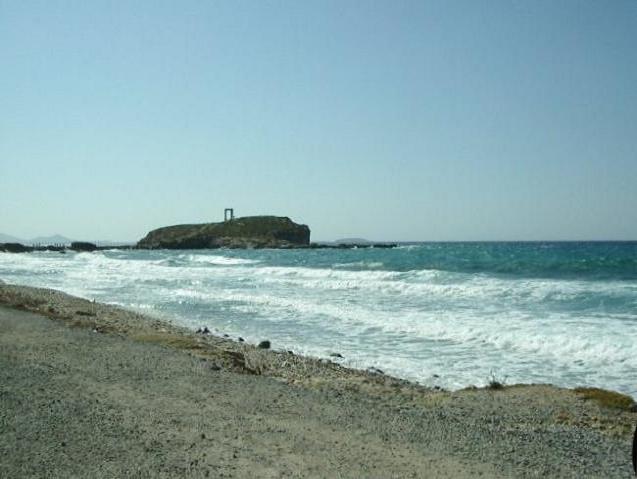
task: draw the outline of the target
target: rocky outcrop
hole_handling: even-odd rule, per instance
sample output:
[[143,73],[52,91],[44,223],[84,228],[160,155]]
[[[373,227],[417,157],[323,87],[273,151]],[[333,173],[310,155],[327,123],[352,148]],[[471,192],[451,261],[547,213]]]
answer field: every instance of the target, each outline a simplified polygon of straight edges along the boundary
[[90,252],[94,251],[98,248],[95,244],[88,242],[72,242],[71,245],[71,249],[75,251],[79,251]]
[[34,247],[26,246],[20,243],[0,243],[0,251],[4,252],[17,253],[26,252],[30,252],[34,250]]
[[137,243],[137,247],[143,249],[185,249],[228,248],[285,248],[304,247],[309,245],[310,231],[308,226],[295,223],[286,217],[266,216],[257,216],[239,218],[218,223],[168,226],[151,231],[141,240]]

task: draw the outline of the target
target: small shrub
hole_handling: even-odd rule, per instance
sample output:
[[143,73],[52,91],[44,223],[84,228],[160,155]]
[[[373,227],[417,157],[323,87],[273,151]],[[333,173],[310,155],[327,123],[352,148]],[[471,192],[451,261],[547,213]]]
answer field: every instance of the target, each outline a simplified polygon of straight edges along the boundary
[[492,390],[500,390],[504,389],[506,382],[506,377],[499,379],[493,371],[492,370],[489,377],[487,380],[487,389]]
[[581,387],[575,389],[576,393],[586,400],[593,400],[601,406],[610,408],[626,410],[631,410],[635,403],[631,397],[620,393],[599,388]]

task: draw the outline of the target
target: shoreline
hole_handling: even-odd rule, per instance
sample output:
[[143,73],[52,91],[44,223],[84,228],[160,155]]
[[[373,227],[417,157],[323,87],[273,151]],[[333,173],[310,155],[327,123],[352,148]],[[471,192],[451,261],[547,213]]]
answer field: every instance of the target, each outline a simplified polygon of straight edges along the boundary
[[169,251],[182,250],[221,250],[228,249],[233,250],[266,249],[280,249],[287,250],[308,249],[312,250],[317,249],[336,249],[340,250],[347,249],[391,249],[396,248],[401,244],[394,242],[347,243],[337,243],[333,244],[325,243],[310,243],[306,245],[264,246],[255,246],[251,248],[246,246],[242,246],[230,247],[226,246],[199,248],[157,248],[141,247],[135,244],[102,246],[92,243],[82,242],[82,244],[77,246],[69,245],[25,245],[21,243],[0,243],[0,252],[13,253],[25,253],[49,251],[64,253],[68,251],[79,252],[87,252],[117,250],[165,250]]
[[[207,335],[197,335],[192,326],[184,326],[168,315],[142,309],[128,308],[120,303],[102,303],[71,295],[60,290],[53,290],[45,287],[21,285],[5,283],[0,278],[0,288],[3,284],[9,288],[19,288],[19,294],[26,295],[30,311],[41,313],[49,317],[82,324],[87,321],[72,321],[73,316],[83,316],[87,320],[88,314],[78,314],[71,306],[60,312],[53,306],[53,311],[34,305],[34,301],[41,303],[44,296],[52,296],[52,301],[61,305],[85,301],[91,304],[93,308],[107,308],[106,318],[123,312],[127,325],[122,332],[126,333],[132,324],[146,325],[152,323],[158,328],[157,324],[162,324],[171,331],[181,336],[194,337],[196,343],[208,337],[209,342],[224,344],[234,351],[253,351],[260,341],[270,342],[270,337],[265,336],[261,337],[253,335],[246,341],[241,337],[241,333],[227,334],[216,328],[207,331]],[[632,401],[637,410],[637,397],[633,397],[631,393],[594,383],[576,384],[556,384],[552,382],[540,382],[532,383],[520,381],[510,383],[505,375],[503,379],[492,373],[484,382],[478,381],[449,387],[435,382],[424,383],[408,377],[395,376],[386,370],[384,364],[368,363],[364,365],[349,362],[335,349],[318,356],[306,355],[295,350],[299,345],[288,346],[267,350],[274,355],[293,352],[287,348],[295,349],[292,356],[314,364],[329,364],[340,368],[344,371],[354,371],[364,375],[381,376],[408,384],[415,388],[432,391],[449,392],[489,388],[490,384],[494,386],[519,386],[548,385],[563,389],[584,392],[588,390],[602,391],[614,395],[623,397],[620,402]],[[19,308],[20,301],[10,298],[3,299],[0,293],[0,306],[4,302],[10,305],[15,302]],[[278,375],[277,368],[264,374]],[[112,325],[101,326],[107,330],[112,329]],[[434,378],[442,372],[435,369]],[[207,326],[202,322],[201,327]]]
[[375,368],[361,369],[348,368],[328,359],[300,355],[290,351],[260,348],[256,345],[212,333],[200,334],[186,327],[178,325],[168,319],[155,317],[118,306],[97,302],[73,296],[58,290],[0,283],[0,305],[44,315],[50,319],[57,320],[72,328],[84,328],[100,333],[121,335],[137,341],[155,343],[184,351],[195,356],[218,361],[219,365],[240,373],[265,375],[295,383],[313,382],[326,379],[342,381],[354,380],[372,384],[390,383],[394,388],[399,385],[426,392],[441,391],[388,375]]
[[[360,419],[356,426],[365,430],[368,438],[387,438],[389,452],[395,444],[420,452],[407,461],[417,472],[422,465],[416,458],[420,453],[439,469],[439,477],[471,477],[462,475],[480,470],[488,477],[531,477],[541,471],[553,477],[627,477],[630,470],[630,439],[637,416],[630,411],[632,399],[613,392],[591,389],[578,391],[547,385],[521,385],[453,391],[435,390],[376,372],[350,369],[329,361],[266,349],[216,336],[198,334],[165,321],[117,307],[73,297],[58,291],[0,283],[0,305],[47,317],[62,334],[77,334],[81,345],[86,337],[122,343],[123,350],[150,349],[161,357],[169,356],[205,365],[206,375],[223,375],[256,388],[270,388],[272,383],[278,384],[277,394],[288,399],[298,394],[308,395],[299,405],[301,418],[313,408],[319,413],[312,426],[321,424],[323,401],[330,403],[330,411],[347,423],[342,416],[345,409]],[[346,477],[384,477],[362,469],[363,465],[348,465],[332,470]],[[376,450],[379,471],[397,467],[391,458]],[[290,477],[327,477],[319,472],[300,468]],[[273,455],[280,460],[296,464],[295,459],[279,452]],[[256,477],[247,470],[238,469],[236,477]],[[263,422],[273,418],[267,409],[259,416]],[[356,438],[347,437],[348,446],[360,446]],[[149,466],[149,471],[166,471],[158,465]],[[310,433],[306,439],[316,438],[316,433]],[[149,372],[156,371],[150,363]],[[248,442],[246,449],[255,445]]]

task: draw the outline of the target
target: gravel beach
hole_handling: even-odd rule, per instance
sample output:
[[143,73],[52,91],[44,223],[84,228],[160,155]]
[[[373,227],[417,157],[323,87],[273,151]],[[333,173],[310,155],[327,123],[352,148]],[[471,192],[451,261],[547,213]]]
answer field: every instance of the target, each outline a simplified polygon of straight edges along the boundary
[[73,297],[57,291],[0,284],[0,413],[0,477],[323,477],[327,478],[352,477],[569,477],[632,478],[630,459],[632,434],[637,418],[629,399],[609,393],[569,390],[546,385],[520,385],[450,392],[429,389],[375,372],[346,369],[333,362],[299,356],[287,351],[268,350],[210,335],[197,334],[166,321],[111,306]]

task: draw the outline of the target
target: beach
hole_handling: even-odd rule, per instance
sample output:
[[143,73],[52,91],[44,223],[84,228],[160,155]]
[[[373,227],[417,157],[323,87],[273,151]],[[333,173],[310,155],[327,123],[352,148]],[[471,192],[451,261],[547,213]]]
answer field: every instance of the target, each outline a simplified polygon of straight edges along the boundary
[[44,289],[2,284],[0,288],[0,439],[1,477],[440,477],[630,477],[631,436],[637,416],[631,409],[630,398],[607,393],[591,399],[592,393],[541,385],[516,385],[449,392],[427,388],[374,371],[349,370],[330,361],[304,357],[287,351],[268,350],[220,337],[199,334],[154,317]]
[[161,1],[39,2],[0,0],[0,106],[0,307],[0,478],[380,478],[637,478],[637,160],[637,61],[637,1],[596,2],[352,1]]

